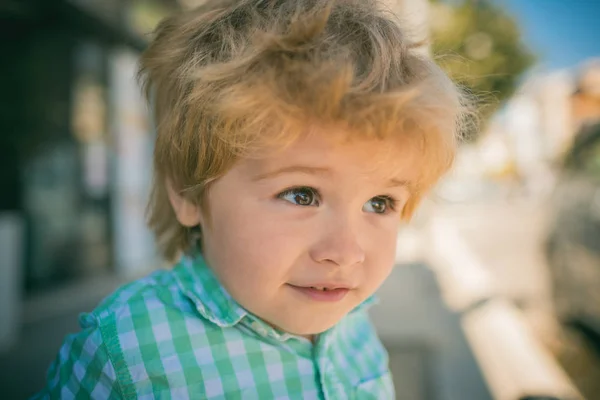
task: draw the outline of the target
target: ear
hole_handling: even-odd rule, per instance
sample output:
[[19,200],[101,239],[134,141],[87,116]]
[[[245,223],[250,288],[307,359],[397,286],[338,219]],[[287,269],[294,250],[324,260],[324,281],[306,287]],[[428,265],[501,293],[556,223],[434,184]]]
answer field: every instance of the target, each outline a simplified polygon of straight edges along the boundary
[[196,204],[188,200],[175,190],[171,181],[167,178],[166,184],[169,200],[178,221],[182,225],[188,227],[194,227],[202,224],[202,217],[200,207]]

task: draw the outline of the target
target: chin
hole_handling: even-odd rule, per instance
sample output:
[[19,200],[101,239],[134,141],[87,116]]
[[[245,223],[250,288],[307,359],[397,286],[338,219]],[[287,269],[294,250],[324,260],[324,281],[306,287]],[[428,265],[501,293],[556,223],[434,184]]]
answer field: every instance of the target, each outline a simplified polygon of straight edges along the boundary
[[328,316],[328,318],[321,318],[315,319],[313,315],[309,318],[299,318],[293,321],[286,321],[289,323],[282,324],[281,329],[291,334],[299,336],[309,336],[321,334],[331,328],[343,318],[343,315],[338,318],[333,318],[333,316]]

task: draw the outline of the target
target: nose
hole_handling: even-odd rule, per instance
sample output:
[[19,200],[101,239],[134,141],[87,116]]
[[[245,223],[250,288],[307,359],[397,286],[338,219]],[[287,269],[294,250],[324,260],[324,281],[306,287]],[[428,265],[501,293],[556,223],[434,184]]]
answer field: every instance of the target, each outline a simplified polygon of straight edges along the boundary
[[359,240],[358,230],[349,220],[345,220],[338,217],[335,221],[330,221],[321,232],[319,239],[311,248],[310,253],[311,258],[318,263],[327,263],[336,265],[340,267],[346,267],[359,264],[365,262],[365,251]]

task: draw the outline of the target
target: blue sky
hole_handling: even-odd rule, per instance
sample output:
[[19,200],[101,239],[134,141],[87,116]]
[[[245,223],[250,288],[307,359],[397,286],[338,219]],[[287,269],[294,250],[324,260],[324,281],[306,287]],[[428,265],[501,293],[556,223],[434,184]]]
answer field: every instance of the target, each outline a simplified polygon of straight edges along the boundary
[[586,59],[593,56],[600,57],[600,0],[495,0],[495,2],[506,7],[519,21],[523,34],[523,41],[539,56],[539,63],[536,69],[549,71],[574,66]]

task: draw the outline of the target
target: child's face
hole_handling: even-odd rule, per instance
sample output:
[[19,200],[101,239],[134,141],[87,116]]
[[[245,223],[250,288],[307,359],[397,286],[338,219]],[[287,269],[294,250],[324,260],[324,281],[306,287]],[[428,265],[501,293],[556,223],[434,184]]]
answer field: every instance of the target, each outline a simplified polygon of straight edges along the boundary
[[[300,335],[312,335],[328,329],[375,291],[389,274],[394,263],[397,232],[400,222],[400,213],[410,194],[406,183],[413,180],[416,171],[409,151],[401,152],[394,143],[371,141],[344,142],[325,138],[330,132],[307,136],[285,149],[260,158],[244,159],[211,186],[208,194],[209,216],[201,217],[203,229],[203,247],[205,258],[229,293],[246,309],[284,331]],[[310,287],[325,287],[330,290],[322,291]]]

